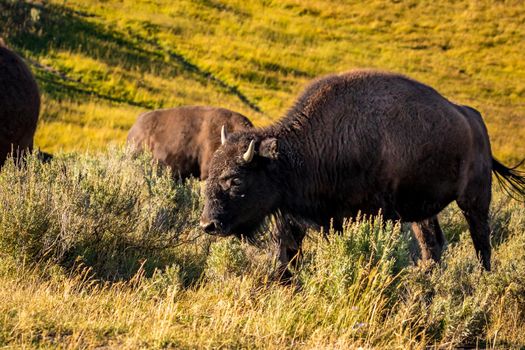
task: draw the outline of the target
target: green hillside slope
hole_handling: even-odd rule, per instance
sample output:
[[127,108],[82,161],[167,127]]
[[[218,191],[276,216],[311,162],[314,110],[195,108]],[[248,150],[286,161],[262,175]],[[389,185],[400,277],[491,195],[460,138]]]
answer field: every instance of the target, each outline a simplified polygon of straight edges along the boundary
[[471,105],[481,111],[488,125],[495,153],[499,158],[516,160],[525,154],[525,58],[525,6],[522,1],[489,2],[467,1],[448,2],[436,1],[371,1],[364,3],[331,1],[224,1],[210,0],[188,1],[132,1],[53,0],[44,3],[36,2],[25,6],[29,15],[19,31],[12,26],[3,27],[3,34],[11,45],[32,60],[44,94],[44,109],[36,142],[46,151],[104,148],[110,142],[121,143],[138,114],[147,109],[192,104],[218,105],[241,111],[262,126],[281,117],[307,82],[319,75],[362,67],[371,67],[404,73],[431,85],[452,100]]

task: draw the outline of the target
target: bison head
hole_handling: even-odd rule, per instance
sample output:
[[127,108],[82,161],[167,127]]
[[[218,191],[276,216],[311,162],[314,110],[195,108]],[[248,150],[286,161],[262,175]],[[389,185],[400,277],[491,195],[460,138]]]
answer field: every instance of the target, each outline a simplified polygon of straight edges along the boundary
[[221,137],[223,144],[215,153],[210,163],[210,169],[205,190],[205,204],[200,223],[205,232],[215,235],[224,236],[233,235],[251,238],[264,221],[265,217],[273,212],[277,207],[279,200],[279,192],[275,174],[278,155],[277,146],[277,139],[270,137],[262,137],[250,132],[233,134],[228,138],[223,129]]

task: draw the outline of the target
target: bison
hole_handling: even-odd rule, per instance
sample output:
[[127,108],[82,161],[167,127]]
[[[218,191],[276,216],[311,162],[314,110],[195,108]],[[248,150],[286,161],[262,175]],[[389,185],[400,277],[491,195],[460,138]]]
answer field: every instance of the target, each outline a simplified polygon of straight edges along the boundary
[[172,168],[174,174],[184,178],[191,176],[205,180],[208,176],[208,168],[211,157],[221,143],[219,133],[222,128],[222,135],[228,130],[233,131],[240,131],[252,127],[252,124],[245,116],[227,109],[201,106],[187,106],[178,108],[157,110],[141,114],[131,129],[128,135],[128,143],[134,147],[136,151],[140,151],[145,147],[151,151],[154,158],[162,164]]
[[491,172],[495,172],[499,180],[521,198],[525,198],[525,179],[522,172],[508,168],[493,158],[486,128],[479,112],[470,107],[452,103],[431,87],[401,75],[370,70],[358,70],[319,79],[307,88],[282,120],[265,128],[247,130],[231,134],[213,156],[205,192],[205,204],[200,224],[206,233],[222,236],[233,235],[251,238],[269,215],[277,216],[278,229],[272,232],[279,249],[279,259],[283,274],[288,275],[287,265],[300,251],[306,227],[329,229],[332,223],[335,230],[342,230],[343,220],[361,213],[371,215],[381,212],[386,219],[411,222],[424,257],[439,260],[445,240],[436,215],[453,201],[457,202],[467,220],[476,252],[485,270],[490,270],[491,252],[488,215],[491,198]]
[[9,154],[13,152],[14,156],[19,157],[33,148],[33,141],[38,119],[40,108],[40,96],[37,84],[29,68],[19,56],[4,45],[0,39],[0,166],[2,166]]

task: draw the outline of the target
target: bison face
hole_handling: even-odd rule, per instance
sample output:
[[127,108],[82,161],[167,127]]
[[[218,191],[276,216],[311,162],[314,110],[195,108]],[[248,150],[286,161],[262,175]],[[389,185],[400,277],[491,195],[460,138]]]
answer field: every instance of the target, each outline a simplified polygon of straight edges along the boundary
[[205,205],[200,224],[204,231],[210,234],[222,236],[234,235],[239,236],[252,237],[267,215],[271,214],[275,209],[279,200],[279,192],[277,188],[277,184],[272,175],[276,173],[277,151],[277,142],[276,138],[257,139],[252,136],[244,136],[236,134],[236,139],[224,140],[223,144],[215,153],[210,163],[210,170],[205,189]]

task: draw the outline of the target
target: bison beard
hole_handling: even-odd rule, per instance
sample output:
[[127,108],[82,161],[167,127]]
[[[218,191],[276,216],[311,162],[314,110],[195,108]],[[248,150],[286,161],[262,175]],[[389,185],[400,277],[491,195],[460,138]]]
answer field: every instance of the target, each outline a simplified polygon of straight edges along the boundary
[[477,254],[485,269],[489,270],[491,253],[488,214],[491,197],[491,171],[496,172],[523,201],[525,192],[523,173],[505,167],[492,158],[489,140],[481,115],[475,109],[450,102],[430,87],[400,75],[373,71],[355,71],[323,78],[310,85],[283,119],[270,127],[239,132],[227,137],[212,158],[205,193],[205,205],[200,224],[210,234],[251,236],[270,214],[276,217],[276,227],[271,234],[279,249],[280,271],[289,276],[288,265],[299,253],[307,226],[321,227],[328,231],[331,223],[336,230],[341,230],[344,218],[356,216],[359,211],[369,216],[382,211],[384,218],[411,222],[424,258],[439,260],[445,240],[436,215],[454,199],[464,213]]

